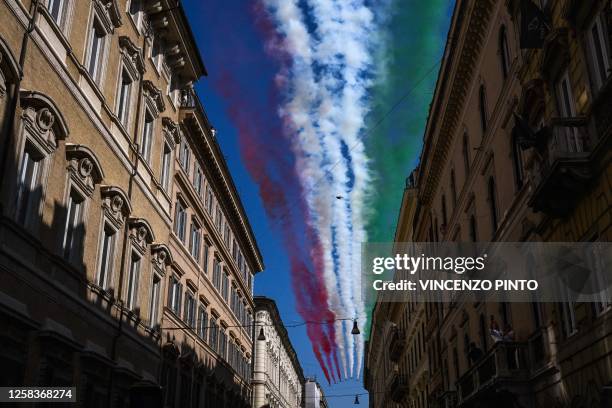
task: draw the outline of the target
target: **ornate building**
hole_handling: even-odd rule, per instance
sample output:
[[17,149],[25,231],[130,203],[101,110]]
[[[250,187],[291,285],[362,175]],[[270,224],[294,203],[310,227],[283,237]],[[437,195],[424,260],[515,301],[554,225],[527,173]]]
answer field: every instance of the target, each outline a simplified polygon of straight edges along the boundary
[[1,186],[0,251],[0,360],[2,385],[76,386],[79,407],[125,407],[133,384],[150,385],[149,392],[160,389],[164,407],[250,407],[254,274],[263,269],[262,259],[241,202],[205,112],[193,90],[193,83],[207,74],[180,2],[169,0],[1,0],[0,7],[0,171]]
[[305,384],[305,408],[328,408],[328,404],[322,389],[320,385],[316,380],[312,378],[307,378]]
[[256,337],[253,360],[253,408],[265,407],[276,408],[294,408],[303,407],[304,385],[305,379],[296,353],[292,346],[286,329],[283,324],[274,300],[261,296],[254,297],[255,305],[255,333]]
[[[412,200],[403,204],[396,239],[419,242],[554,241],[610,241],[612,188],[610,106],[612,102],[611,52],[612,14],[610,1],[577,1],[459,0],[456,4],[426,129],[420,163],[409,189]],[[384,393],[372,395],[372,407],[600,407],[612,405],[612,332],[611,293],[592,303],[532,303],[466,302],[460,295],[449,303],[403,304],[376,304],[372,326],[372,336],[367,346],[365,385],[370,390]],[[494,342],[489,334],[490,319],[512,328],[515,341]],[[526,31],[535,26],[539,29],[535,38]]]

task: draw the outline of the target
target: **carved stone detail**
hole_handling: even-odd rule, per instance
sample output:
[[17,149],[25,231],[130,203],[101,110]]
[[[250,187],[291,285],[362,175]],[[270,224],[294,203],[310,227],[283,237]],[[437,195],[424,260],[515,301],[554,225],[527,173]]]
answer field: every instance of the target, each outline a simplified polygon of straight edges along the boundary
[[80,188],[85,194],[91,197],[95,189],[95,185],[100,183],[104,176],[98,160],[91,150],[84,146],[80,145],[66,144],[66,154],[68,162],[68,169],[72,179]]
[[131,212],[131,206],[125,193],[120,188],[112,186],[102,186],[100,189],[102,197],[102,207],[108,219],[112,222],[116,228],[121,227]]
[[130,218],[128,222],[129,226],[129,236],[132,243],[134,247],[142,253],[146,253],[146,247],[154,241],[154,235],[151,227],[147,221],[141,218]]
[[170,145],[172,149],[181,142],[182,137],[179,125],[171,119],[167,117],[163,117],[162,122],[164,133],[166,137],[166,140]]
[[163,94],[150,80],[146,80],[142,82],[145,95],[150,102],[153,102],[148,104],[149,107],[154,110],[155,117],[157,116],[165,110],[165,103],[163,99]]
[[134,77],[140,77],[145,71],[145,66],[141,48],[135,45],[129,37],[125,36],[119,36],[119,42],[124,59],[126,62],[126,67]]

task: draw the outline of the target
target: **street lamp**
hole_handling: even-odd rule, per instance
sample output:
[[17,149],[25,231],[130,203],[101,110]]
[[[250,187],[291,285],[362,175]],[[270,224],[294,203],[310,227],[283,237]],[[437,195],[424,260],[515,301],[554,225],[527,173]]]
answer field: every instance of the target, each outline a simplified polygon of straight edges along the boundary
[[360,334],[360,331],[358,327],[357,321],[356,318],[353,322],[353,327],[351,333],[351,334],[356,335]]
[[265,341],[266,339],[264,332],[263,326],[262,328],[261,326],[259,334],[257,338],[258,341]]
[[359,395],[357,393],[355,396],[354,405],[359,405],[360,403],[359,399]]

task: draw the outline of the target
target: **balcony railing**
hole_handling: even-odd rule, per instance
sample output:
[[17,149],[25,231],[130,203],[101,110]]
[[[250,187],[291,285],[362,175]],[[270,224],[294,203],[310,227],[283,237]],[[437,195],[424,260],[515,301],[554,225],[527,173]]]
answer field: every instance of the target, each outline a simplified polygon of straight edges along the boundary
[[392,361],[397,362],[400,358],[405,348],[406,344],[406,339],[405,332],[396,327],[392,329],[391,337],[389,345],[389,357]]
[[534,166],[533,173],[533,179],[536,189],[530,201],[530,205],[536,210],[558,217],[564,216],[574,208],[581,195],[588,187],[592,174],[589,158],[593,143],[588,130],[586,118],[558,118],[552,120],[547,132],[540,132],[544,140],[535,141],[539,146],[539,158]]
[[510,342],[499,342],[475,365],[457,381],[459,398],[460,403],[470,398],[481,391],[491,386],[498,381],[506,379],[511,379],[514,381],[526,380],[529,376],[528,361],[528,347],[527,343]]
[[441,408],[455,408],[457,405],[457,395],[456,391],[445,391],[445,392],[441,394],[438,400],[439,402],[438,407]]

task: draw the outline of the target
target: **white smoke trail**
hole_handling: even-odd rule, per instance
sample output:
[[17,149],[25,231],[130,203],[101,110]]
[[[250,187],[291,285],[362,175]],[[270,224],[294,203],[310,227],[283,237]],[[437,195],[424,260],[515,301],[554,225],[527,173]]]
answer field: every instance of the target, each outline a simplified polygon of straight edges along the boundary
[[[361,294],[360,243],[365,242],[364,209],[370,177],[364,146],[360,138],[368,109],[366,93],[370,84],[367,73],[372,70],[373,33],[374,29],[373,15],[362,0],[307,0],[307,10],[317,30],[312,34],[307,30],[305,10],[300,9],[299,0],[262,0],[274,19],[278,30],[285,38],[287,49],[292,58],[292,69],[281,79],[289,84],[289,96],[280,114],[289,119],[297,133],[292,144],[297,161],[296,165],[307,203],[311,224],[317,232],[323,252],[324,278],[329,295],[329,307],[340,317],[361,317],[360,322],[363,328],[365,312]],[[363,346],[363,335],[355,336],[351,335],[352,323],[336,323],[336,344],[338,348],[344,376],[360,375]]]

